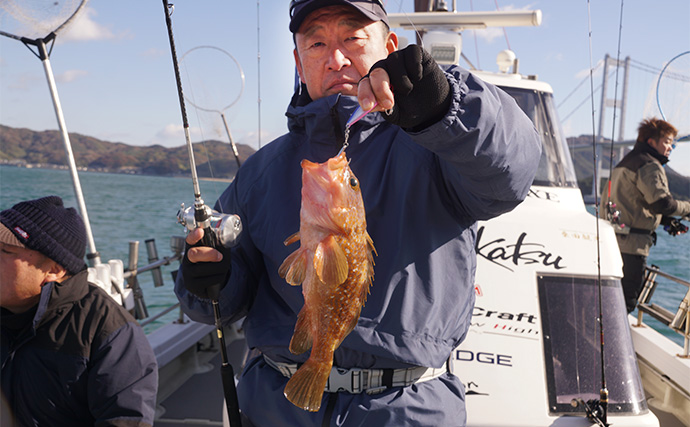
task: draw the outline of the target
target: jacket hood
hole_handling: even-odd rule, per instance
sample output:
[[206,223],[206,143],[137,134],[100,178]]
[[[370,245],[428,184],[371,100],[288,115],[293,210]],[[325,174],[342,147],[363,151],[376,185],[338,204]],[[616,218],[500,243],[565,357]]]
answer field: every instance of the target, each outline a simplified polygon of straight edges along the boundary
[[669,157],[661,155],[658,151],[651,146],[645,141],[637,141],[633,149],[642,152],[649,154],[656,159],[663,165],[669,162]]
[[[291,133],[304,136],[310,144],[336,146],[338,150],[343,146],[345,125],[350,117],[359,105],[356,97],[337,94],[332,95],[302,104],[308,96],[303,90],[301,95],[297,93],[293,98],[286,113],[288,120],[288,128]],[[361,143],[385,120],[380,113],[369,113],[352,126],[348,141],[350,147]]]

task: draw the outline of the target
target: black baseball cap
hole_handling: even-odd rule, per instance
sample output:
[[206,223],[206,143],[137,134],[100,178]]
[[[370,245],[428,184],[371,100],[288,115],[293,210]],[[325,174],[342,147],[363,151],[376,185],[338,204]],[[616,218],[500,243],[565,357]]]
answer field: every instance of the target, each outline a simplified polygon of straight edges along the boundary
[[292,0],[290,4],[290,16],[291,18],[289,28],[293,34],[297,32],[305,18],[312,12],[323,7],[339,5],[346,5],[354,7],[365,16],[373,21],[383,21],[388,27],[389,25],[387,14],[381,0]]

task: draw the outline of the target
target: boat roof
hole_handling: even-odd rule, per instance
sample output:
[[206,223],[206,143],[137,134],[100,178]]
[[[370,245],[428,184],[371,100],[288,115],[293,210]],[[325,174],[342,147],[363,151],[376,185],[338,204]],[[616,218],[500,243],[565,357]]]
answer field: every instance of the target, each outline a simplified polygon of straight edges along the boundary
[[471,70],[471,72],[483,80],[494,85],[503,87],[504,86],[538,91],[553,94],[553,89],[549,84],[543,81],[539,81],[535,75],[531,75],[527,76],[514,73],[497,73],[479,70]]

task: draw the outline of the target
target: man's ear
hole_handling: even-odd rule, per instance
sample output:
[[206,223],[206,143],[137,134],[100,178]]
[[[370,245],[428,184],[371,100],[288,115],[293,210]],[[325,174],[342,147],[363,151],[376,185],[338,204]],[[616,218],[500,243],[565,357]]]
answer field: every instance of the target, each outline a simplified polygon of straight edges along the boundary
[[51,260],[52,264],[46,276],[45,283],[52,282],[60,282],[66,278],[68,274],[66,269],[56,262]]
[[299,54],[296,48],[294,49],[293,50],[293,55],[295,60],[295,64],[298,72],[299,77],[300,75],[300,80],[302,83],[306,83],[303,75],[301,61],[299,57]]
[[397,50],[399,41],[396,33],[392,31],[390,31],[387,36],[386,41],[386,49],[388,53],[389,54]]

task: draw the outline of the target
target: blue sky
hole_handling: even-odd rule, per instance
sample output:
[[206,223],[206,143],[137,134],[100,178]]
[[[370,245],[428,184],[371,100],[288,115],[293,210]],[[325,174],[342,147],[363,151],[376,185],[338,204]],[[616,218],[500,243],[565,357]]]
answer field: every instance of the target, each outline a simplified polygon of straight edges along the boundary
[[[135,145],[179,146],[185,143],[180,110],[164,16],[162,0],[91,0],[75,22],[58,37],[50,58],[68,130],[105,140]],[[262,146],[287,130],[284,112],[293,91],[294,67],[287,1],[213,0],[169,0],[176,6],[172,17],[174,36],[181,67],[192,139],[227,139],[220,114],[223,110],[234,140],[257,148],[260,125]],[[590,51],[588,9],[591,13],[592,64],[596,65],[608,54],[617,57],[621,2],[609,0],[511,1],[458,1],[458,11],[495,11],[497,3],[502,10],[539,9],[543,14],[541,26],[463,32],[463,52],[474,64],[496,72],[495,55],[509,46],[518,55],[520,73],[533,74],[552,85],[566,136],[592,134],[592,114],[589,90]],[[690,49],[690,3],[686,0],[624,1],[620,58],[632,57],[624,139],[634,139],[636,124],[656,106],[655,98],[648,98],[656,82],[658,71],[673,57]],[[42,63],[19,41],[0,36],[0,124],[37,130],[58,129]],[[680,144],[671,158],[671,167],[690,177],[690,144]],[[386,0],[388,12],[411,12],[413,1]],[[612,136],[613,108],[606,112],[604,136]],[[245,77],[242,95],[229,109],[240,93],[240,72],[232,58],[239,62]],[[595,123],[598,127],[600,92],[595,92]],[[599,66],[593,81],[595,89],[603,82]],[[0,30],[6,20],[6,15],[0,17]],[[615,82],[609,81],[611,98]],[[679,127],[689,127],[687,118]],[[408,31],[399,34],[413,39]],[[617,113],[616,128],[621,121]]]

